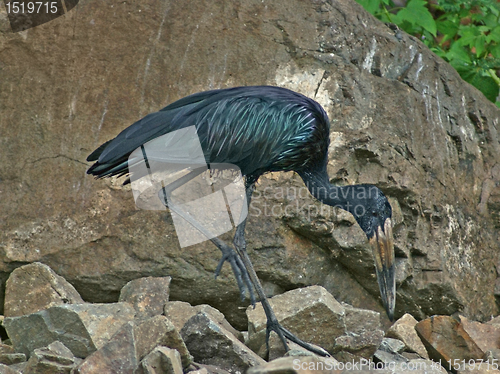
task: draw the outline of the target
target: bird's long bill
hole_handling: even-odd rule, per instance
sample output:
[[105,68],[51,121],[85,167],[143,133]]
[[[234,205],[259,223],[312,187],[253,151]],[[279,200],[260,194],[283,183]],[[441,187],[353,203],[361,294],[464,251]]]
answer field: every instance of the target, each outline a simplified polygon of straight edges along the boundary
[[391,219],[387,218],[384,224],[384,228],[378,227],[376,233],[369,241],[372,248],[375,261],[376,273],[383,304],[390,320],[393,321],[396,295],[395,278],[395,269],[394,250],[392,230]]

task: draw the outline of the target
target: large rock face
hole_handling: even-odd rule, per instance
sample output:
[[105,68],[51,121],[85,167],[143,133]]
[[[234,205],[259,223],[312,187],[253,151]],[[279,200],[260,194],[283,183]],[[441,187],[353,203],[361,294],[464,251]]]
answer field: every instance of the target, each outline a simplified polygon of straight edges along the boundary
[[[0,201],[0,273],[4,280],[15,267],[37,260],[47,264],[73,284],[86,300],[97,302],[117,300],[121,286],[139,276],[172,276],[171,297],[195,304],[210,303],[226,313],[231,322],[241,327],[246,323],[236,284],[228,265],[217,280],[212,276],[221,254],[210,242],[180,249],[170,215],[166,212],[136,210],[130,189],[120,187],[121,181],[95,180],[85,174],[87,154],[139,118],[193,92],[212,88],[264,84],[288,87],[318,100],[325,108],[332,121],[329,173],[334,183],[375,183],[389,196],[394,212],[398,282],[397,317],[407,312],[420,319],[427,315],[460,312],[478,320],[499,312],[495,301],[500,225],[500,149],[498,131],[499,110],[413,37],[397,32],[374,19],[353,1],[221,1],[105,1],[81,0],[76,8],[63,17],[20,33],[11,34],[5,13],[0,13]],[[308,284],[321,284],[338,299],[382,312],[371,258],[365,236],[349,214],[322,207],[308,195],[300,178],[292,173],[263,176],[255,194],[247,230],[248,247],[256,269],[270,294]]]

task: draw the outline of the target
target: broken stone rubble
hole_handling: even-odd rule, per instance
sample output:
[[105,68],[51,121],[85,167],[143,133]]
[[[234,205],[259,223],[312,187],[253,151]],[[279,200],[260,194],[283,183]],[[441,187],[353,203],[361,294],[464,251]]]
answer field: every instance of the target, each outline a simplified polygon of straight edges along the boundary
[[144,358],[135,374],[183,374],[183,368],[181,358],[179,353],[177,350],[162,346],[158,346]]
[[49,373],[70,374],[75,367],[76,366],[81,363],[82,359],[74,356],[70,350],[59,341],[56,341],[43,348],[38,348],[34,350],[30,358],[23,369],[23,374],[44,374]]
[[[11,273],[6,283],[4,313],[5,317],[12,317],[24,315],[36,312],[52,306],[68,304],[79,304],[84,302],[73,286],[62,277],[58,275],[48,266],[39,262],[35,262],[17,268]],[[21,300],[18,295],[23,295]]]
[[4,325],[15,350],[25,354],[29,357],[32,351],[37,348],[42,348],[55,341],[60,341],[72,351],[75,356],[83,358],[100,348],[126,323],[133,320],[135,313],[133,307],[127,303],[97,304],[70,304],[55,306],[27,315],[5,318]]
[[454,373],[480,372],[489,372],[489,370],[498,370],[500,367],[499,357],[497,356],[500,346],[499,336],[500,330],[498,325],[490,323],[483,323],[471,321],[462,316],[453,317],[451,316],[432,316],[416,324],[415,329],[427,350],[430,358],[435,361],[440,362],[448,370]]
[[396,321],[388,330],[385,335],[390,338],[398,339],[405,344],[405,351],[410,352],[414,352],[424,358],[429,358],[426,350],[415,329],[415,326],[418,322],[412,315],[408,314],[404,314],[401,318]]
[[[384,334],[381,328],[379,313],[360,309],[341,304],[321,286],[312,286],[304,288],[293,290],[274,297],[269,300],[277,317],[286,328],[303,340],[322,347],[338,359],[345,361],[371,357],[381,342]],[[247,344],[256,352],[265,352],[261,349],[265,344],[266,318],[262,307],[259,302],[255,309],[251,306],[246,309],[249,323],[249,334]]]
[[135,319],[148,318],[163,314],[165,304],[168,302],[171,277],[145,277],[133,280],[129,282],[121,289],[119,301],[127,302],[133,305],[136,312]]
[[244,342],[243,333],[237,330],[229,323],[221,312],[207,304],[192,306],[189,303],[180,301],[171,301],[166,303],[164,309],[164,313],[172,322],[179,332],[181,331],[187,321],[192,317],[200,312],[207,313],[227,330],[237,337],[240,341]]
[[[364,362],[370,365],[385,365],[385,370],[368,366],[368,371],[391,374],[410,366],[417,368],[411,372],[418,374],[423,367],[429,373],[445,373],[443,367],[426,359],[427,354],[436,360],[452,357],[477,360],[490,358],[491,363],[499,351],[500,325],[493,320],[486,324],[468,320],[464,317],[435,316],[419,322],[409,315],[404,315],[389,328],[384,338],[378,313],[338,303],[323,287],[315,286],[290,291],[270,299],[278,317],[287,328],[313,343],[320,342],[331,350],[334,357],[326,358],[319,357],[292,343],[290,352],[285,352],[279,338],[273,333],[270,340],[270,351],[266,352],[264,338],[266,320],[260,306],[248,309],[249,329],[245,346],[243,342],[243,334],[233,328],[219,311],[207,305],[192,306],[184,302],[168,301],[170,279],[147,277],[128,283],[124,288],[120,302],[107,304],[78,303],[53,305],[52,287],[38,287],[38,298],[37,309],[46,307],[30,314],[4,318],[3,322],[12,345],[0,344],[0,363],[5,367],[4,372],[31,374],[67,373],[94,374],[108,373],[154,374],[194,372],[213,374],[241,372],[270,374],[286,370],[302,374],[312,372],[308,368],[324,368],[327,362],[340,369],[334,373],[347,373],[346,366],[349,362]],[[19,271],[15,276],[15,282],[7,282],[8,287],[16,287],[26,276],[36,289],[36,272]],[[48,273],[62,287],[64,279],[55,277],[51,270],[40,264],[31,264],[32,268],[39,270],[41,283],[46,282]],[[12,305],[23,305],[23,295],[19,295],[17,300],[11,299]],[[269,355],[270,362],[266,363],[260,356]],[[479,371],[454,371],[459,374]],[[448,342],[438,339],[445,336]]]
[[189,319],[181,330],[181,334],[190,352],[195,358],[196,361],[203,364],[208,364],[219,367],[232,372],[239,371],[244,371],[251,367],[261,365],[266,362],[240,341],[208,313],[200,312]]

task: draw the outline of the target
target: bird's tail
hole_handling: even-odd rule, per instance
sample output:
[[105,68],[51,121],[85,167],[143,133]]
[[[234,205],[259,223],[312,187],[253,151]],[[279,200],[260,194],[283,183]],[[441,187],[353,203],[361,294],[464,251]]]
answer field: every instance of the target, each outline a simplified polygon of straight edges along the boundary
[[99,157],[102,153],[106,147],[112,140],[109,140],[101,145],[95,150],[87,157],[86,161],[92,162],[93,161],[97,161]]
[[[98,161],[99,157],[109,144],[112,140],[106,142],[100,146],[89,155],[86,160],[90,162],[97,161],[87,170],[87,174],[93,175],[98,178],[101,178],[115,176],[122,176],[128,173],[128,161],[129,153],[123,156],[117,160],[101,163]],[[126,181],[124,184],[128,183]]]

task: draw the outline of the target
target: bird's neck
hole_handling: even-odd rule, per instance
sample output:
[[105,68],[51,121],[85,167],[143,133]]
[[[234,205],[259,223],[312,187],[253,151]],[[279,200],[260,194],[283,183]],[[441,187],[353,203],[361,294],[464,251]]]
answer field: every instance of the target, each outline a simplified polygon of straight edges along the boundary
[[351,209],[351,204],[348,202],[351,200],[352,188],[354,186],[337,186],[333,185],[329,182],[327,173],[326,172],[305,172],[301,174],[301,176],[312,195],[321,202],[330,206],[338,207],[349,212]]

